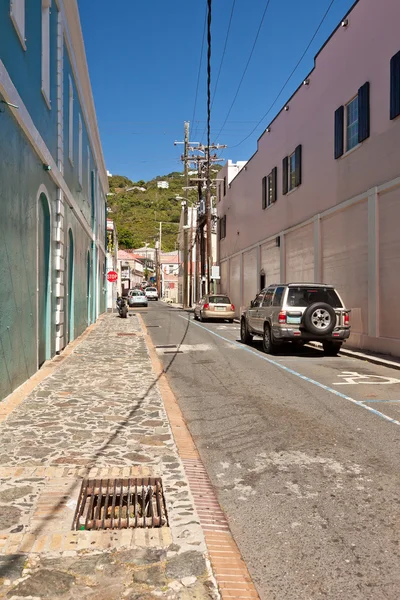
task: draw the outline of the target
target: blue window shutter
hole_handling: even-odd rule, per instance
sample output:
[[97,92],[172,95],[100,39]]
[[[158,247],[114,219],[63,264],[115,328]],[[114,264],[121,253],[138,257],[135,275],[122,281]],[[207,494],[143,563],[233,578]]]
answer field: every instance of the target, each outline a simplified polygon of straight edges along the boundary
[[336,159],[342,156],[344,152],[344,106],[340,106],[335,112],[334,138],[334,155],[335,159]]
[[400,51],[391,58],[390,63],[390,119],[392,120],[400,115]]
[[262,180],[262,209],[266,209],[267,205],[267,177],[263,177]]
[[288,192],[288,156],[285,156],[282,162],[282,192],[285,196]]
[[295,187],[299,186],[302,182],[302,146],[298,145],[295,150]]
[[367,81],[363,86],[359,88],[358,93],[358,117],[359,121],[358,134],[358,142],[360,143],[366,139],[370,136],[370,85]]

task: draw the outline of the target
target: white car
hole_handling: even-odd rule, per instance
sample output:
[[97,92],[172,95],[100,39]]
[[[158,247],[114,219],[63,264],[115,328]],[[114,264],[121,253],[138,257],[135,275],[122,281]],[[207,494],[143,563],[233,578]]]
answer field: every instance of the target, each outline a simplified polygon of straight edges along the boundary
[[145,289],[145,295],[148,300],[154,300],[158,301],[158,292],[156,288],[154,287],[149,287]]

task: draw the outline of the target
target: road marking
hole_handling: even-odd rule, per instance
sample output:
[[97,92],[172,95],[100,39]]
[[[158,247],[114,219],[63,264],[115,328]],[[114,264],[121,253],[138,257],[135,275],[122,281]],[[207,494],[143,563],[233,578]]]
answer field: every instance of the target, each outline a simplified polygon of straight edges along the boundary
[[400,380],[392,377],[387,377],[375,375],[360,374],[357,372],[345,371],[340,375],[338,377],[342,378],[346,381],[336,382],[331,385],[356,385],[360,384],[377,385],[397,384],[400,383]]
[[381,403],[400,403],[400,400],[384,399],[385,400],[370,399],[372,400],[367,399],[362,401],[362,402],[366,402]]
[[[348,401],[376,415],[385,420],[400,426],[400,422],[364,404],[363,401],[358,401],[351,397],[306,376],[274,360],[267,357],[236,341],[230,340],[196,322],[190,320],[190,325],[202,328],[204,330],[230,344],[258,357],[259,358],[297,377]],[[187,317],[180,315],[178,316],[187,321]]]

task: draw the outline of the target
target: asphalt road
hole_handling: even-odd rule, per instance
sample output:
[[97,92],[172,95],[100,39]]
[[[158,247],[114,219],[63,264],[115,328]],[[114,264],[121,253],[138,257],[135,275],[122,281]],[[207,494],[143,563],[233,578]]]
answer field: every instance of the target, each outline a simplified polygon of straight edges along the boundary
[[218,323],[197,324],[191,315],[158,302],[141,311],[155,346],[171,346],[158,349],[173,388],[236,540],[262,600],[312,600],[320,598],[343,600],[397,600],[400,596],[400,555],[399,542],[400,520],[399,453],[400,431],[400,372],[345,356],[325,357],[320,350],[305,347],[301,352],[286,348],[273,358],[261,351],[261,341],[248,346],[241,344],[238,324]]

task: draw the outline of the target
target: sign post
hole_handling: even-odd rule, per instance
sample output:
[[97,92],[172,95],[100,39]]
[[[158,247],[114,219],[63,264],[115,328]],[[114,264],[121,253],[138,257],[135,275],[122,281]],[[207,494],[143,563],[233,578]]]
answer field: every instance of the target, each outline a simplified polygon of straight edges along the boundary
[[116,271],[110,270],[107,274],[107,278],[108,282],[112,284],[112,313],[114,313],[114,304],[116,300],[115,299],[115,285],[118,279],[118,274]]

